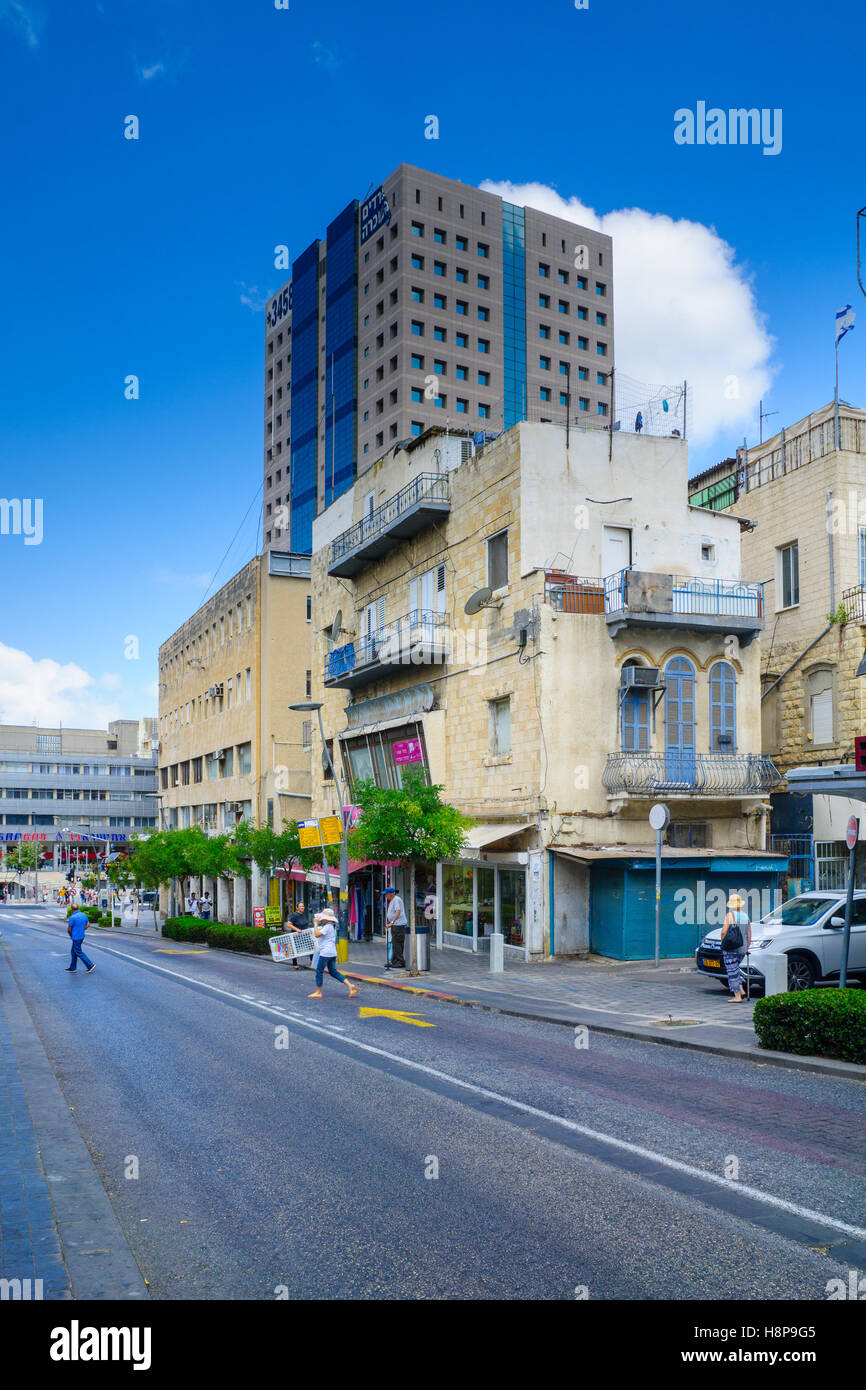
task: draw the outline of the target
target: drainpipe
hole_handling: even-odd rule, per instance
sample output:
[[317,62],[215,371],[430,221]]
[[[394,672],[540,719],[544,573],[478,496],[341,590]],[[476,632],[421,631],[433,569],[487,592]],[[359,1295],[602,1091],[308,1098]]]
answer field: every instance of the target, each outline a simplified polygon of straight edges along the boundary
[[835,588],[834,565],[833,537],[831,519],[831,502],[832,494],[829,488],[826,493],[826,503],[829,561],[830,608],[831,613],[835,613]]
[[552,958],[555,954],[555,917],[554,894],[554,855],[553,850],[548,849],[549,861],[549,954]]

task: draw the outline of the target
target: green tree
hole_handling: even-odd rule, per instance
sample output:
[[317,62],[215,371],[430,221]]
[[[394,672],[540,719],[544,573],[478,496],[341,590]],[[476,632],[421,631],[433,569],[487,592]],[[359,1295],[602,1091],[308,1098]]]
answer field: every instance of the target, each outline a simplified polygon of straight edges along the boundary
[[402,789],[395,790],[378,787],[372,780],[355,782],[354,799],[361,808],[361,815],[349,839],[350,854],[358,858],[398,861],[410,869],[410,974],[417,974],[415,893],[414,888],[415,866],[419,861],[435,862],[439,860],[459,857],[467,831],[474,822],[441,798],[443,787],[429,784],[421,771],[404,772]]

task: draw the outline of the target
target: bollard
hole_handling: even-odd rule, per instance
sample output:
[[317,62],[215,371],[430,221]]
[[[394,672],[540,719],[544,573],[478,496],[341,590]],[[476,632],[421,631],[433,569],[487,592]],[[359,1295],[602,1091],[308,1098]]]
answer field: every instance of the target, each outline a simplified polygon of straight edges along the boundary
[[[788,992],[788,965],[786,955],[762,950],[757,958],[760,963],[759,968],[765,979],[764,992],[765,997],[775,994]],[[752,962],[756,959],[752,954]]]
[[504,970],[504,936],[500,933],[494,933],[489,936],[490,950],[489,970],[493,973],[502,973]]

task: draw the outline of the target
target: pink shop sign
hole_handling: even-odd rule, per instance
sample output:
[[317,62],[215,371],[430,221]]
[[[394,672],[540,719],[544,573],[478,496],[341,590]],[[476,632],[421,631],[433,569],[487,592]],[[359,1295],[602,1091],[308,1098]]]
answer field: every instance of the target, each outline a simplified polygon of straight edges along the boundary
[[394,762],[398,765],[416,762],[423,762],[423,752],[420,738],[394,742],[393,748]]

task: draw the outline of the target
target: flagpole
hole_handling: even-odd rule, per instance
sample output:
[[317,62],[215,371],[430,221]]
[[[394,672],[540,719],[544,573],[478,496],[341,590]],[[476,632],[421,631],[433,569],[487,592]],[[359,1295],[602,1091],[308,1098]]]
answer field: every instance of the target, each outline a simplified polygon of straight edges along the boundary
[[834,448],[837,453],[840,447],[839,404],[839,361],[838,354],[839,334],[837,325],[835,335],[835,381],[834,404]]

